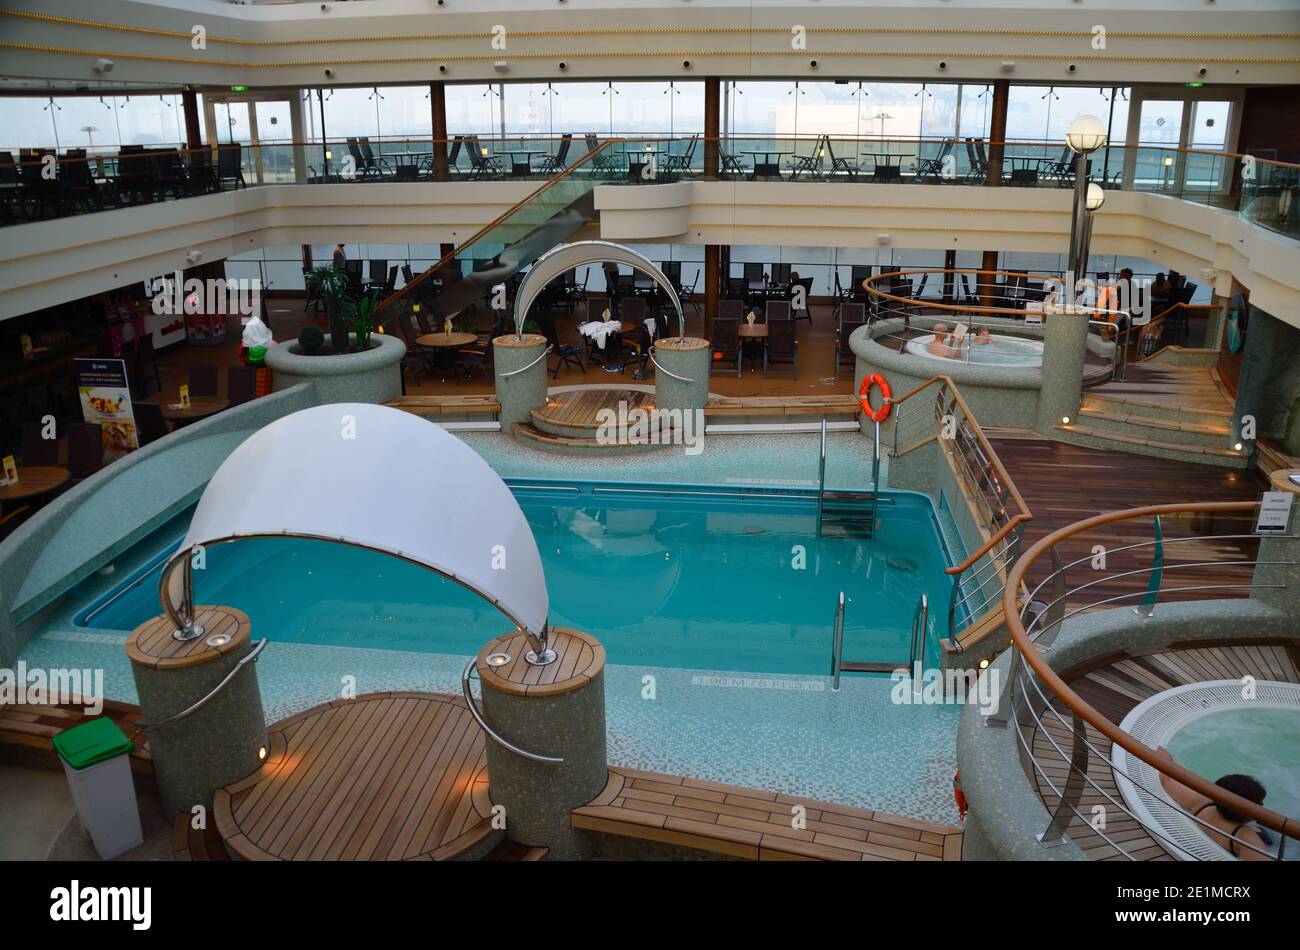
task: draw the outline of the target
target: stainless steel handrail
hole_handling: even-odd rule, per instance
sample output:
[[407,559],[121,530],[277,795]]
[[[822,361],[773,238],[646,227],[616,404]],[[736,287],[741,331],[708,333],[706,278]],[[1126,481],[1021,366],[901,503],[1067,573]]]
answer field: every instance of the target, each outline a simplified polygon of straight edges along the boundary
[[462,673],[462,692],[467,708],[485,734],[496,744],[512,753],[528,760],[546,764],[563,764],[564,758],[546,756],[529,752],[514,745],[503,738],[490,727],[476,706],[471,692],[470,683],[471,672],[475,670],[477,658],[471,658]]
[[845,596],[842,590],[838,596],[838,603],[833,627],[832,650],[832,692],[838,692],[840,687],[845,609]]
[[187,708],[165,719],[154,722],[139,722],[135,724],[140,728],[147,730],[154,730],[173,724],[186,718],[204,706],[223,690],[246,665],[257,660],[258,656],[268,643],[267,638],[262,638],[253,647],[227,674],[209,693]]
[[[909,652],[909,676],[914,670],[918,659],[924,662],[923,652],[928,631],[928,623],[929,611],[927,594],[923,591],[920,596],[913,616],[910,647]],[[919,634],[919,650],[918,654],[918,632]]]
[[821,420],[820,439],[820,451],[817,508],[817,528],[818,538],[822,533],[822,527],[825,484],[825,476],[827,445],[827,419],[823,416]]
[[524,372],[529,369],[550,354],[553,349],[553,345],[548,345],[542,353],[528,364],[521,368],[504,373],[498,374],[498,378],[502,379],[509,378]]
[[143,567],[135,578],[86,614],[82,620],[82,624],[88,624],[95,617],[132,590],[144,583],[153,572],[157,568],[169,559],[175,552],[176,544],[183,540],[183,536],[174,544]]
[[687,383],[693,383],[695,380],[680,376],[665,368],[659,363],[655,357],[655,347],[651,346],[648,350],[648,354],[651,361],[655,366],[657,371],[661,371],[666,374],[675,379]]

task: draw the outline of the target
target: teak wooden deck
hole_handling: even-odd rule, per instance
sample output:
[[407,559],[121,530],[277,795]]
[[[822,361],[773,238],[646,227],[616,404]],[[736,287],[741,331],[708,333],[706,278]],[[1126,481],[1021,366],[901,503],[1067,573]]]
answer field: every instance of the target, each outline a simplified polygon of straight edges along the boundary
[[[47,754],[51,763],[58,760],[52,744],[52,738],[64,730],[95,718],[87,714],[83,706],[70,704],[0,704],[0,748],[9,747]],[[111,700],[105,700],[102,715],[106,715],[116,722],[126,735],[135,739],[135,749],[130,755],[130,763],[134,772],[153,780],[152,760],[145,735],[136,736],[137,724],[142,717],[138,706]]]
[[625,412],[630,413],[639,409],[647,411],[654,408],[654,392],[619,388],[600,388],[592,386],[583,389],[549,395],[545,405],[533,411],[534,417],[539,417],[553,424],[577,428],[598,428],[602,423],[602,412],[614,412],[616,420],[620,404],[625,404]]
[[[1145,652],[1134,650],[1102,658],[1065,672],[1062,676],[1081,697],[1117,724],[1139,703],[1157,693],[1176,686],[1208,680],[1240,678],[1247,675],[1260,679],[1300,683],[1300,654],[1292,641],[1262,639],[1227,641],[1201,641]],[[1089,754],[1088,776],[1097,787],[1085,784],[1077,811],[1091,818],[1094,806],[1104,807],[1106,816],[1105,834],[1139,860],[1172,860],[1169,854],[1143,827],[1107,801],[1105,794],[1122,803],[1123,799],[1109,763],[1111,743],[1089,725],[1087,730],[1090,743],[1103,755]],[[1093,860],[1128,860],[1075,815],[1066,833]],[[1062,788],[1070,770],[1041,729],[1035,727],[1031,743],[1035,759],[1057,788]],[[1072,742],[1072,731],[1046,710],[1041,716],[1055,745],[1068,752]],[[1059,799],[1040,773],[1035,771],[1039,795],[1050,810]],[[1070,711],[1060,703],[1060,718],[1070,724]],[[1219,776],[1204,776],[1212,781]]]
[[[962,829],[793,796],[671,775],[611,767],[607,786],[595,800],[572,811],[572,827],[756,860],[898,860],[903,861],[960,860]],[[795,806],[803,806],[804,828],[794,828]]]
[[457,857],[492,836],[483,735],[461,699],[445,695],[396,692],[371,694],[319,706],[274,724],[269,731],[270,747],[266,762],[254,774],[215,793],[215,821],[229,851],[247,860],[439,860]]
[[1180,408],[1230,417],[1233,409],[1233,401],[1225,392],[1216,375],[1213,367],[1170,364],[1158,359],[1146,362],[1132,363],[1128,366],[1125,380],[1113,380],[1085,389],[1084,395],[1131,403],[1155,405],[1170,408]]

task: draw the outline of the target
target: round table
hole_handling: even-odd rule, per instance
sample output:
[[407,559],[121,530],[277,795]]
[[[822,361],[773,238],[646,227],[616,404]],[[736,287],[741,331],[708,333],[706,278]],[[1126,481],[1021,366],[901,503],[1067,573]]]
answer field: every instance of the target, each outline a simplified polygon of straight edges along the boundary
[[196,421],[221,411],[229,406],[229,400],[214,396],[191,396],[189,406],[182,407],[178,399],[158,402],[163,416],[177,427]]
[[0,486],[0,504],[22,500],[46,494],[60,487],[72,477],[69,469],[59,466],[19,466],[19,481]]
[[469,345],[477,340],[477,334],[458,331],[450,333],[440,331],[419,336],[416,341],[419,345],[437,348],[457,348]]
[[769,328],[767,324],[755,322],[752,326],[742,321],[738,329],[738,334],[740,338],[757,340],[766,339],[769,334]]

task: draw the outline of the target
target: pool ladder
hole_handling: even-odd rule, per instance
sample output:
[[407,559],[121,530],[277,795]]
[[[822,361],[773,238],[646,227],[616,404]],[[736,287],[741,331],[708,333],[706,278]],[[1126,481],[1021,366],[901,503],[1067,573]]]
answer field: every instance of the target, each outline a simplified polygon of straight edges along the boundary
[[[845,594],[841,591],[838,595],[837,607],[833,626],[831,670],[833,692],[839,692],[841,672],[892,673],[900,667],[898,663],[886,663],[847,661],[843,659],[843,642],[845,611]],[[923,591],[919,598],[913,617],[907,669],[910,676],[919,660],[923,663],[929,616],[928,597]]]
[[817,520],[817,533],[819,538],[833,530],[837,536],[872,538],[878,519],[880,468],[880,424],[876,421],[873,445],[872,486],[871,491],[826,491],[825,476],[827,449],[827,420],[823,417],[821,423],[821,447],[820,452]]

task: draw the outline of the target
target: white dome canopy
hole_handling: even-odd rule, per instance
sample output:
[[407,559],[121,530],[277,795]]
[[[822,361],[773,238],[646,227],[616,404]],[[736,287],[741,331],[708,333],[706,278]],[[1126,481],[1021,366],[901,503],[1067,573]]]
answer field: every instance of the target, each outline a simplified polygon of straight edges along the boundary
[[255,432],[224,461],[205,488],[184,539],[165,570],[160,588],[167,608],[170,572],[191,560],[185,556],[195,547],[255,536],[284,535],[333,541],[382,552],[419,564],[474,591],[535,637],[544,637],[548,612],[548,595],[541,560],[530,527],[511,490],[479,455],[454,435],[421,417],[381,405],[349,403],[321,405],[290,414]]

